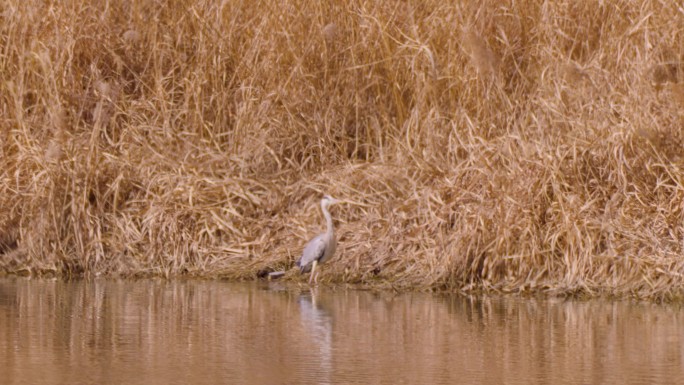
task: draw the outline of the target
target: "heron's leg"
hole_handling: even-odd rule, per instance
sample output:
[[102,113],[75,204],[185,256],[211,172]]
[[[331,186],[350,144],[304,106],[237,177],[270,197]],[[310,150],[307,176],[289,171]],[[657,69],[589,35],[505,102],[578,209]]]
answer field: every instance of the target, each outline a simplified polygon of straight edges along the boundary
[[314,278],[316,268],[317,264],[317,260],[314,260],[313,263],[311,273],[310,279],[309,280],[309,284],[311,284],[311,283]]

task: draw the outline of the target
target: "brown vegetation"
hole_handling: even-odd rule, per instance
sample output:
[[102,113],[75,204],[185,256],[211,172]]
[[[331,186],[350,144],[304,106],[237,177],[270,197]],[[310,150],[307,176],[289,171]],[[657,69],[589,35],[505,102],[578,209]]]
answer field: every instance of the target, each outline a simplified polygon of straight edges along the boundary
[[682,15],[675,2],[491,2],[482,6],[473,2],[292,2],[205,2],[9,1],[0,7],[0,269],[11,272],[182,275],[252,278],[260,271],[291,267],[305,240],[322,228],[317,202],[323,193],[362,203],[334,208],[340,242],[337,257],[322,270],[322,280],[405,287],[625,294],[659,298],[677,296],[684,290],[684,156],[684,55]]

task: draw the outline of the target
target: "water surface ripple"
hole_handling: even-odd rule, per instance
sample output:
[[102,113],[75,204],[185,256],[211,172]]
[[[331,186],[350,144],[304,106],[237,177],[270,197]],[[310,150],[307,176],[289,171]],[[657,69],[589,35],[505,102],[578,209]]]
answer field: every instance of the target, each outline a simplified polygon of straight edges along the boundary
[[100,279],[68,281],[2,277],[0,281],[0,359],[2,384],[407,384],[675,384],[684,379],[684,311],[681,306],[624,301],[499,298],[467,298],[460,296],[319,289],[211,281],[117,280]]

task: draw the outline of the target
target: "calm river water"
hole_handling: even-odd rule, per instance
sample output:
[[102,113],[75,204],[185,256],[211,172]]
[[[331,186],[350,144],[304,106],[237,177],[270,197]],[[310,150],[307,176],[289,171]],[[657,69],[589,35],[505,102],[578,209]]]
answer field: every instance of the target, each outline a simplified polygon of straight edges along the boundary
[[1,278],[0,283],[0,384],[235,384],[672,384],[684,382],[684,308],[676,305],[661,305],[623,301],[573,301],[558,299],[476,298],[446,295],[378,293],[363,291],[283,287],[276,284],[239,284],[216,281],[107,280],[84,280],[70,281],[11,278]]

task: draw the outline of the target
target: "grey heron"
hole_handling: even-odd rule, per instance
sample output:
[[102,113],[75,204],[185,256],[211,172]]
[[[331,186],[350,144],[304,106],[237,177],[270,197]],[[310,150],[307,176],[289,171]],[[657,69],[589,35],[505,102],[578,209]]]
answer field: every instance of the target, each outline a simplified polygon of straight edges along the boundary
[[334,254],[337,242],[335,236],[332,218],[328,208],[331,204],[339,203],[339,201],[326,194],[322,199],[320,205],[325,218],[327,227],[326,232],[318,235],[309,241],[304,248],[303,252],[296,264],[300,269],[301,273],[305,273],[311,271],[311,275],[309,279],[310,284],[312,280],[317,281],[317,276],[315,276],[315,272],[317,265],[328,261]]

